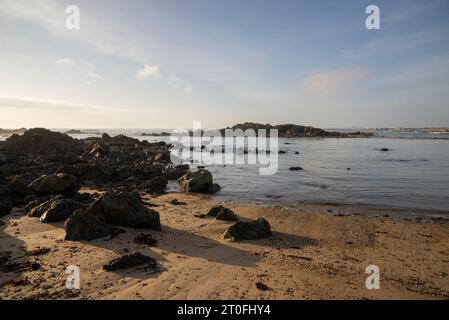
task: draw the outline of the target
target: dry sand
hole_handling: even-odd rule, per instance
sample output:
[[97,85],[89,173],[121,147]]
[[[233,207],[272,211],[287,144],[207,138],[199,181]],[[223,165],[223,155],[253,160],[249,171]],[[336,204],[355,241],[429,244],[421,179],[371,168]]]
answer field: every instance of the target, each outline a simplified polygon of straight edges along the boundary
[[[236,243],[224,240],[222,235],[231,223],[194,216],[208,211],[216,203],[208,196],[174,193],[157,197],[145,196],[160,214],[163,227],[162,232],[129,229],[111,240],[102,239],[88,242],[65,242],[63,224],[42,224],[37,219],[24,216],[19,210],[1,219],[7,224],[0,228],[0,253],[10,255],[10,261],[23,263],[38,262],[42,267],[35,271],[0,272],[0,299],[7,299],[394,299],[449,299],[449,224],[426,221],[414,218],[400,218],[396,212],[382,211],[381,217],[370,217],[372,211],[340,206],[304,206],[293,209],[272,208],[240,205],[229,205],[242,219],[265,217],[272,226],[273,234],[270,238]],[[150,273],[138,268],[115,272],[106,272],[101,267],[116,257],[137,251],[156,258],[160,267],[160,272]],[[78,265],[81,271],[81,290],[72,291],[65,288],[65,268],[69,265]],[[380,269],[380,290],[368,290],[365,286],[365,267],[376,264]],[[134,238],[141,234],[150,234],[158,240],[158,246],[152,247],[133,243]],[[37,255],[31,251],[48,247],[49,252]],[[262,291],[255,286],[259,281],[269,288]],[[184,205],[169,204],[173,198],[188,204]]]

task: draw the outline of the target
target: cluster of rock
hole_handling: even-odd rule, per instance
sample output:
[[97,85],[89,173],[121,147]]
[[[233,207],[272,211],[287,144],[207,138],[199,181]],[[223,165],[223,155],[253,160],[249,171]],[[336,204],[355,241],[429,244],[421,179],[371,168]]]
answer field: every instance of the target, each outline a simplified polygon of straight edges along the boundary
[[272,236],[271,227],[266,218],[259,218],[255,220],[251,221],[239,221],[238,217],[231,209],[220,206],[212,207],[204,217],[213,217],[217,220],[227,221],[234,222],[224,233],[224,238],[233,241],[249,240],[266,238]]
[[[84,186],[105,190],[120,190],[130,192],[136,191],[157,194],[163,193],[169,180],[176,180],[185,175],[189,169],[189,165],[173,165],[170,160],[170,146],[164,142],[150,143],[121,135],[113,137],[106,134],[95,138],[75,139],[65,134],[40,128],[26,130],[22,135],[14,134],[5,141],[0,142],[0,216],[8,214],[13,206],[30,206],[37,203],[41,204],[49,199],[53,195],[64,195],[69,198],[77,196],[77,191],[80,187]],[[92,198],[90,202],[96,200]]]
[[[310,126],[306,126],[291,124],[274,125],[249,122],[246,122],[242,124],[237,124],[231,127],[225,128],[228,129],[238,130],[239,129],[244,131],[248,129],[256,130],[257,135],[257,130],[261,129],[265,130],[276,129],[278,130],[278,137],[289,138],[316,137],[339,138],[371,137],[373,135],[372,133],[356,131],[357,132],[336,132],[326,131],[322,129]],[[220,130],[224,134],[225,129]]]

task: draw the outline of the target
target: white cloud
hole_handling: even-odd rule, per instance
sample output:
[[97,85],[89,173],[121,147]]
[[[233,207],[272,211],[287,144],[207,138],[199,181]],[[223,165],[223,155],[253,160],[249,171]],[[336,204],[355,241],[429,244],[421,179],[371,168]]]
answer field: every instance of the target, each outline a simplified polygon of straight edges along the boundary
[[56,62],[55,62],[57,65],[69,68],[73,68],[76,64],[72,59],[68,58],[63,58],[56,60]]
[[188,84],[185,88],[186,92],[191,93],[193,89],[192,85]]
[[365,78],[371,74],[371,71],[361,68],[347,68],[343,69],[321,72],[316,73],[309,76],[304,79],[302,85],[302,89],[307,92],[317,95],[326,95],[338,93],[338,92],[349,89],[352,84],[356,81]]
[[0,103],[2,108],[29,109],[46,109],[73,110],[77,111],[89,109],[104,109],[108,107],[104,107],[106,106],[70,102],[57,100],[44,99],[32,97],[14,96],[4,95],[0,95]]
[[141,69],[137,70],[136,75],[137,78],[141,80],[151,77],[154,77],[159,75],[160,70],[158,66],[154,66],[146,65]]

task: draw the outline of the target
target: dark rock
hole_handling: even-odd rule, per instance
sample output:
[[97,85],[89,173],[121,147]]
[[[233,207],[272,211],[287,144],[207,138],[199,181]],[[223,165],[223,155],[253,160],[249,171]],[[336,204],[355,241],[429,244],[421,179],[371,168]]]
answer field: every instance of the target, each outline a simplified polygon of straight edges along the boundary
[[186,175],[177,180],[180,186],[180,190],[184,192],[193,192],[208,193],[210,189],[213,185],[213,179],[212,175],[210,171],[203,169],[193,172],[189,171]]
[[218,220],[227,221],[237,221],[238,219],[237,215],[230,209],[222,206],[218,206],[211,208],[207,214],[209,216],[214,217]]
[[256,285],[257,289],[262,290],[260,291],[264,291],[268,290],[268,286],[265,284],[261,282],[257,282]]
[[280,149],[278,153],[281,154],[286,154],[286,151],[281,150]]
[[208,189],[208,193],[215,193],[221,190],[221,189],[220,185],[219,185],[215,183],[213,184]]
[[[240,129],[244,131],[250,129],[256,130],[256,135],[259,129],[263,130],[267,130],[274,129],[278,130],[278,137],[289,138],[312,137],[321,137],[344,138],[366,137],[370,137],[374,134],[359,131],[355,132],[332,132],[323,130],[319,128],[315,128],[310,126],[305,126],[290,124],[275,125],[246,122],[245,123],[235,125],[229,128],[235,130]],[[219,129],[224,135],[225,129]]]
[[301,167],[290,167],[289,170],[292,171],[301,171],[304,169]]
[[12,195],[18,197],[16,196],[22,197],[30,193],[30,190],[28,186],[31,182],[37,179],[39,177],[35,174],[31,173],[26,173],[28,174],[19,175],[9,178],[10,182],[8,183],[8,187]]
[[75,241],[85,240],[89,241],[110,236],[112,233],[113,228],[109,225],[104,222],[100,217],[92,214],[84,210],[77,210],[72,216],[68,218],[65,224],[66,235],[65,238],[66,240]]
[[163,168],[162,172],[165,177],[170,180],[176,180],[180,178],[185,175],[188,171],[189,169],[189,165],[185,164],[186,165],[175,165],[177,166],[170,165]]
[[50,203],[47,209],[40,217],[40,221],[46,223],[51,223],[56,222],[63,221],[70,217],[76,210],[84,208],[82,204],[71,199],[59,199]]
[[25,207],[25,211],[28,216],[33,217],[41,217],[44,213],[50,209],[52,204],[57,201],[65,198],[61,195],[59,195],[44,201],[36,200],[31,202]]
[[144,190],[148,193],[153,193],[160,194],[164,192],[166,187],[168,183],[168,181],[164,176],[160,175],[161,176],[156,176],[151,178],[140,184],[139,185],[139,189]]
[[161,230],[159,212],[144,206],[138,193],[130,193],[124,192],[108,191],[92,204],[89,210],[91,213],[103,219],[107,223],[118,226],[159,230]]
[[381,148],[380,151],[384,152],[388,152],[390,150],[387,148]]
[[139,266],[147,265],[147,268],[157,269],[157,262],[154,258],[140,254],[141,253],[135,253],[130,255],[126,255],[119,258],[113,260],[109,263],[103,266],[103,269],[107,271],[113,271],[131,268]]
[[0,217],[5,216],[3,215],[8,215],[13,206],[13,202],[12,198],[10,194],[9,188],[5,185],[0,184]]
[[0,226],[4,226],[5,224],[5,222],[1,220],[0,221]]
[[138,236],[134,239],[134,243],[138,244],[142,244],[150,246],[153,246],[157,244],[157,240],[152,237],[151,235],[143,234]]
[[176,205],[186,205],[186,203],[184,202],[179,201],[176,199],[174,199],[170,201],[171,204]]
[[265,238],[271,236],[271,228],[267,220],[263,218],[258,218],[257,220],[249,222],[245,222],[239,221],[234,224],[228,228],[224,235],[224,239],[230,239],[233,241],[247,240],[254,239],[258,239]]
[[47,158],[56,159],[70,159],[79,155],[84,151],[85,145],[82,141],[74,139],[67,135],[41,128],[36,128],[25,131],[22,135],[14,134],[5,141],[2,147],[2,149],[8,152],[13,152],[24,155],[34,155]]
[[78,181],[76,177],[71,175],[65,174],[57,174],[45,175],[34,181],[28,186],[31,190],[37,194],[44,194],[42,195],[51,194],[68,194],[76,192],[78,188]]

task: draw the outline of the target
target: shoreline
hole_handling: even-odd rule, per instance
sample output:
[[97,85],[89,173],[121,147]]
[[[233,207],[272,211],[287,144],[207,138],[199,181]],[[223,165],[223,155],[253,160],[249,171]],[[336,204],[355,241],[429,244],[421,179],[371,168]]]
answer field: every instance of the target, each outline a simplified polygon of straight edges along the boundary
[[[449,299],[449,278],[446,270],[449,260],[449,224],[423,221],[390,220],[383,217],[369,217],[361,215],[348,215],[337,209],[333,215],[320,214],[317,206],[308,206],[290,210],[236,204],[228,205],[243,221],[263,216],[271,223],[273,235],[265,239],[233,242],[223,239],[223,233],[230,223],[209,218],[198,218],[198,214],[207,212],[212,206],[219,204],[207,195],[188,194],[176,192],[157,196],[143,194],[142,198],[161,213],[162,232],[125,228],[126,232],[110,240],[102,239],[91,241],[74,242],[64,240],[63,223],[43,224],[38,219],[25,216],[16,208],[13,213],[2,218],[7,224],[1,228],[0,253],[9,250],[16,261],[30,260],[39,262],[41,270],[21,272],[19,278],[29,280],[28,284],[15,286],[7,282],[18,275],[0,273],[0,298],[5,299],[242,299]],[[103,271],[101,266],[114,258],[128,252],[141,252],[155,258],[160,266],[159,271],[149,274],[139,269],[110,272]],[[74,292],[66,289],[64,283],[66,263],[81,267],[81,290]],[[373,263],[381,269],[381,290],[367,290],[365,286],[365,268]],[[155,247],[133,244],[133,237],[149,233],[159,242]],[[32,257],[26,252],[49,247],[48,253]],[[269,288],[262,291],[255,285],[260,281]],[[174,198],[184,204],[171,204]],[[97,191],[84,189],[82,193],[92,193]]]

